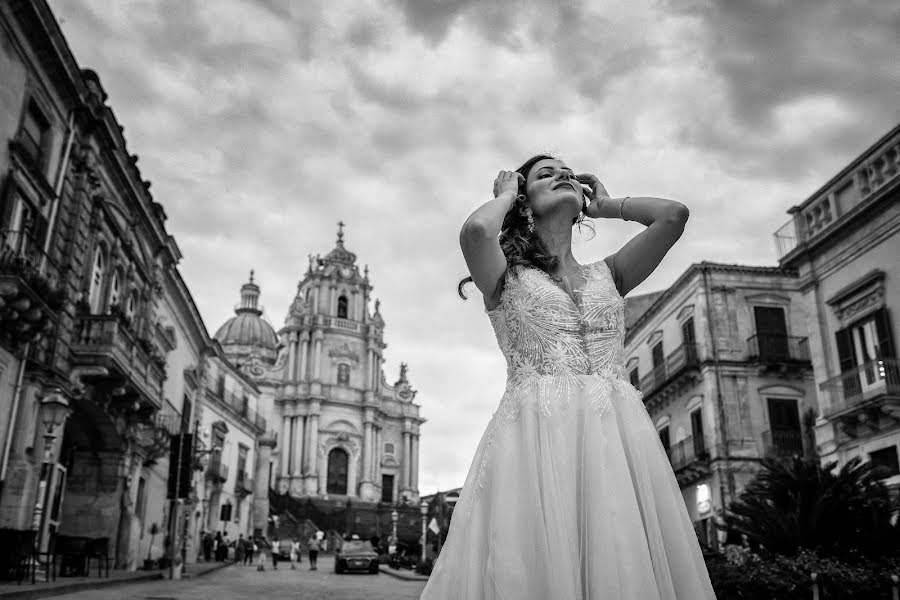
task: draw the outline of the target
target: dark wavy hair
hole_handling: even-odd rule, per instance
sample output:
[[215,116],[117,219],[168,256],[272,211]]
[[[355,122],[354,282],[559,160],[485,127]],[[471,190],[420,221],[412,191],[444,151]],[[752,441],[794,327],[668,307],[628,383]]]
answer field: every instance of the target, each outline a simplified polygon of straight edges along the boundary
[[[548,247],[536,232],[529,232],[526,208],[531,204],[527,196],[525,183],[531,170],[537,162],[546,159],[559,160],[555,157],[541,153],[530,158],[515,171],[524,177],[519,183],[518,194],[510,209],[504,217],[499,238],[501,249],[506,258],[508,270],[518,266],[533,266],[543,271],[556,281],[561,283],[561,278],[551,273],[558,267],[559,259],[549,251]],[[463,292],[463,285],[474,280],[469,275],[458,283],[458,294],[464,300],[468,299]],[[573,221],[573,226],[577,224],[580,228],[585,216],[582,211]]]

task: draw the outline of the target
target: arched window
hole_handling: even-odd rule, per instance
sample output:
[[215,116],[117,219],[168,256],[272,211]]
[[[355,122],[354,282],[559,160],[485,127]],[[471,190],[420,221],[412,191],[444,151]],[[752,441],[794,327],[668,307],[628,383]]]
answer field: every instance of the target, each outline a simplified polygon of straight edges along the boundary
[[125,313],[128,318],[133,320],[135,316],[137,309],[137,292],[133,291],[128,295],[125,307]]
[[103,274],[105,265],[105,258],[103,248],[98,245],[94,256],[90,283],[89,300],[90,312],[97,315],[101,310]]
[[107,308],[108,311],[115,305],[119,304],[121,293],[121,285],[119,271],[114,271],[112,277],[109,290],[109,294]]
[[349,457],[347,452],[340,448],[335,448],[330,451],[328,456],[327,479],[327,493],[344,495],[348,494],[348,467]]
[[338,365],[337,380],[337,385],[349,385],[349,365],[345,364]]
[[337,317],[340,318],[348,318],[348,300],[346,296],[342,295],[338,298]]

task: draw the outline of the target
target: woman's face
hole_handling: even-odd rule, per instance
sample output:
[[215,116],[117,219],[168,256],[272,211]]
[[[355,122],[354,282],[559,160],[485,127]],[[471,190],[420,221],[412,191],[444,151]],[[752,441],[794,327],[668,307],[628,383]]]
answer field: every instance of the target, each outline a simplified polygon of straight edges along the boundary
[[584,191],[580,183],[576,180],[573,171],[560,161],[553,159],[542,159],[535,164],[529,173],[525,183],[526,194],[535,217],[540,217],[561,211],[570,218],[576,217],[582,211]]

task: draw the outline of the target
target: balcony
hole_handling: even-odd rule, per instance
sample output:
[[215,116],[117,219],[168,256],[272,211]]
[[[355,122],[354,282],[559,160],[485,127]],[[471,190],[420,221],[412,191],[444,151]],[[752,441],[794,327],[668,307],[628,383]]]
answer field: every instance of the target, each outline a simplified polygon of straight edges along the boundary
[[696,384],[700,377],[698,352],[696,343],[684,343],[666,357],[663,362],[640,379],[640,389],[649,410],[653,408],[651,404],[662,404],[668,398],[677,396]]
[[710,456],[706,440],[702,437],[689,436],[670,447],[668,451],[669,458],[678,483],[682,488],[710,475]]
[[107,383],[110,387],[118,388],[117,396],[135,396],[148,407],[158,411],[162,406],[162,388],[166,377],[165,360],[148,342],[137,339],[124,323],[122,317],[117,315],[83,315],[77,318],[74,338],[70,347],[72,364],[77,367],[85,367],[82,379],[97,384]]
[[0,331],[2,335],[0,340],[15,350],[21,345],[51,334],[57,321],[58,310],[62,307],[64,296],[59,283],[59,272],[56,264],[44,253],[42,244],[27,232],[0,229]]
[[774,233],[777,259],[782,263],[794,257],[797,248],[816,244],[830,234],[837,224],[848,221],[860,213],[875,198],[882,197],[886,189],[898,183],[898,159],[900,155],[900,126],[883,137],[800,206],[791,209],[792,218]]
[[798,430],[777,430],[767,430],[762,433],[762,449],[761,456],[773,458],[789,458],[804,455],[802,431]]
[[254,489],[254,480],[247,476],[246,472],[240,471],[237,474],[235,489],[235,494],[240,497],[245,497],[253,493]]
[[755,334],[747,339],[748,355],[748,361],[758,362],[762,365],[783,365],[787,363],[798,363],[811,364],[808,339],[804,337],[789,336],[781,334]]
[[321,325],[327,328],[357,333],[361,333],[362,323],[343,318],[333,317],[323,317],[319,317]]
[[900,360],[893,358],[883,358],[871,361],[847,371],[820,384],[820,388],[824,393],[822,412],[823,417],[837,424],[839,434],[843,439],[863,437],[875,434],[884,429],[895,428],[900,424]]
[[209,462],[206,472],[206,479],[216,484],[223,484],[227,481],[229,473],[228,467],[222,460],[220,456],[214,456]]
[[266,419],[262,417],[245,403],[244,396],[236,394],[227,390],[217,391],[211,389],[207,389],[208,395],[216,401],[229,407],[239,416],[245,420],[249,425],[258,429],[263,432],[266,431],[267,424]]

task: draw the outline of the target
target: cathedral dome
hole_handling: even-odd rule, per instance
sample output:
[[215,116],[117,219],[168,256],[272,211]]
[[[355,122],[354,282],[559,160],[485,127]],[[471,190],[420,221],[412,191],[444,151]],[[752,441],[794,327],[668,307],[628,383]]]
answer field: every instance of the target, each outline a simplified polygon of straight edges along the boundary
[[244,284],[241,289],[241,305],[235,309],[235,316],[226,321],[213,336],[223,347],[232,345],[243,346],[253,346],[275,351],[277,349],[278,339],[273,327],[261,317],[262,312],[257,306],[260,288],[253,282],[253,271],[251,271],[249,282]]

